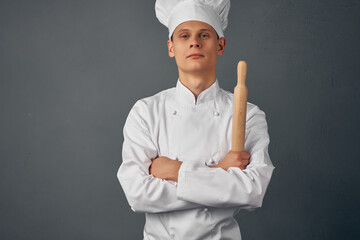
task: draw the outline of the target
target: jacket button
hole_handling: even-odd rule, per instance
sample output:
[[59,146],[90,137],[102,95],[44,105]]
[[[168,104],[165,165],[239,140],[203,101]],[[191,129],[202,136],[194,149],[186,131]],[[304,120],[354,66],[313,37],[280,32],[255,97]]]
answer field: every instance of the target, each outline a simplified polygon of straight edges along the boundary
[[173,112],[173,115],[176,115],[177,111],[175,109]]
[[208,208],[204,208],[203,211],[206,212],[208,211]]
[[220,115],[219,112],[215,111],[212,113],[216,116],[219,116]]

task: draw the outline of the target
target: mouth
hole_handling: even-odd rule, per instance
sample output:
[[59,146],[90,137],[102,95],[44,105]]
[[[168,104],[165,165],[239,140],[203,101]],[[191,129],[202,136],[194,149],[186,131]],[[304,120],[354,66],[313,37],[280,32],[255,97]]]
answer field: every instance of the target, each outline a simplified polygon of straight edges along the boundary
[[186,57],[188,58],[199,58],[204,57],[204,55],[197,53],[193,53],[195,54],[191,54]]

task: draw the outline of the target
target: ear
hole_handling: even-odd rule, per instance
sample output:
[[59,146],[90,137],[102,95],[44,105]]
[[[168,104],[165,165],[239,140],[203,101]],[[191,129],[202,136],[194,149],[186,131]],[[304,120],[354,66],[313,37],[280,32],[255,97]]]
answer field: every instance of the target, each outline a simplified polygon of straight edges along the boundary
[[173,42],[170,40],[167,41],[168,51],[169,57],[171,57],[171,58],[175,56],[174,53],[174,51]]
[[222,37],[221,38],[216,41],[218,41],[218,45],[217,54],[219,56],[223,55],[226,43],[226,38]]

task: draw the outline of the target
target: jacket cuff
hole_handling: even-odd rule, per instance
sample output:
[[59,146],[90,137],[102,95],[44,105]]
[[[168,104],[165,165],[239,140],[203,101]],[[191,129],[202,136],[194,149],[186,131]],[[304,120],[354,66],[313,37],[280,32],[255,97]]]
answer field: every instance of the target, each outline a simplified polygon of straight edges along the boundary
[[188,199],[187,201],[189,201],[191,196],[191,187],[195,187],[193,186],[189,186],[189,184],[191,185],[192,184],[189,178],[196,170],[198,174],[203,171],[208,171],[209,169],[205,162],[187,161],[183,162],[179,169],[178,176],[177,189],[176,193],[178,198],[179,199],[183,200]]

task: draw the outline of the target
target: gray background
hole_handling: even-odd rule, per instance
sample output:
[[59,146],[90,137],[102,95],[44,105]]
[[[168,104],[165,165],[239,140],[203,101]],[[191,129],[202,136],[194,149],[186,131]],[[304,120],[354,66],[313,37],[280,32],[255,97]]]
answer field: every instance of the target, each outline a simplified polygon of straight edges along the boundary
[[[0,178],[0,239],[141,239],[145,215],[132,212],[115,175],[121,162],[122,130],[127,114],[136,100],[175,86],[177,78],[177,70],[174,60],[167,57],[167,29],[156,20],[153,1],[59,1],[2,1],[0,3]],[[218,77],[221,88],[232,91],[236,81],[236,65],[238,60],[246,60],[248,64],[248,77],[249,101],[256,104],[267,113],[271,141],[269,152],[276,168],[262,208],[252,212],[241,211],[237,216],[244,239],[360,239],[359,223],[360,99],[360,45],[360,0],[320,0],[233,0],[229,16],[229,24],[225,34],[228,40],[224,55],[218,61]]]

